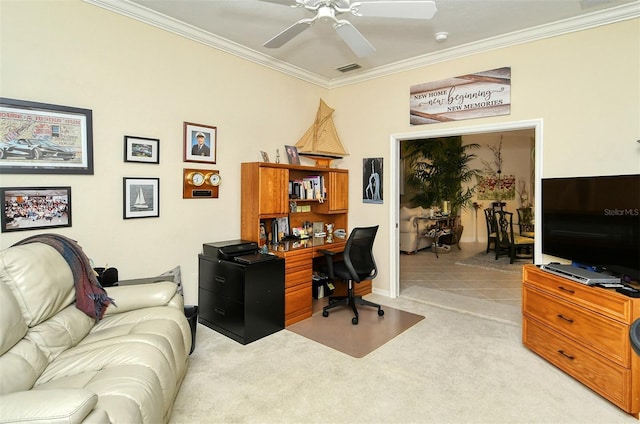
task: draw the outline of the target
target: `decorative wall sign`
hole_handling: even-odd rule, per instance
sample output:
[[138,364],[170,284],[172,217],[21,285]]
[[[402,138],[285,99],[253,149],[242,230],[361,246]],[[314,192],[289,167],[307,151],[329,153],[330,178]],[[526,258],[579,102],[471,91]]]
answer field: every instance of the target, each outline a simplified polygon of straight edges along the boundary
[[29,230],[62,227],[71,227],[71,187],[11,187],[9,188],[0,188],[0,198],[4,205],[1,211],[0,219],[2,232]]
[[217,141],[217,128],[213,126],[184,122],[184,161],[191,162],[216,163]]
[[136,218],[159,217],[159,178],[135,178],[123,177],[123,219]]
[[372,203],[383,204],[383,186],[382,182],[383,172],[383,158],[365,158],[363,161],[363,203]]
[[125,153],[124,160],[126,162],[137,162],[159,164],[159,139],[129,136],[124,136],[124,149]]
[[510,114],[510,99],[511,67],[505,67],[412,86],[410,92],[410,125],[432,124],[436,123]]
[[84,109],[4,98],[0,98],[0,173],[45,174],[93,174],[92,110]]

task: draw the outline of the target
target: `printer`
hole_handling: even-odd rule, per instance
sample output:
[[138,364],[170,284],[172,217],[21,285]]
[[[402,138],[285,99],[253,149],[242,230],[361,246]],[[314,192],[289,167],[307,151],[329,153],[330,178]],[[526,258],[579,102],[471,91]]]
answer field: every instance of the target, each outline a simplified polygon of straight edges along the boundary
[[244,264],[249,264],[266,261],[273,260],[278,257],[274,255],[258,253],[260,246],[255,242],[244,240],[230,240],[207,243],[203,244],[203,254],[206,256],[216,257],[222,260],[233,261]]

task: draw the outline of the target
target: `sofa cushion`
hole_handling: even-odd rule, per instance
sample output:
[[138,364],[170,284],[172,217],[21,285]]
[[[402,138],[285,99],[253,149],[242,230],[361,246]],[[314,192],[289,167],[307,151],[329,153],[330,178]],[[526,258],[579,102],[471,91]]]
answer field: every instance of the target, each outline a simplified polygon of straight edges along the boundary
[[27,331],[27,326],[22,316],[17,300],[13,295],[7,285],[0,281],[0,355],[5,353],[23,338]]
[[400,210],[400,221],[409,220],[411,217],[418,216],[425,214],[425,213],[422,207],[418,206],[413,208],[403,207]]
[[[32,423],[39,422],[51,424],[61,423],[62,424],[83,422],[92,412],[98,401],[98,395],[86,390],[69,389],[63,390],[24,391],[4,396],[0,399],[0,407],[2,411],[1,423]],[[107,422],[107,415],[103,412],[98,416],[92,417],[91,422]]]
[[27,245],[17,246],[0,251],[0,280],[6,284],[12,292],[17,301],[21,312],[28,326],[32,327],[46,320],[75,301],[75,290],[72,273],[66,261],[53,247],[40,243],[33,243]]

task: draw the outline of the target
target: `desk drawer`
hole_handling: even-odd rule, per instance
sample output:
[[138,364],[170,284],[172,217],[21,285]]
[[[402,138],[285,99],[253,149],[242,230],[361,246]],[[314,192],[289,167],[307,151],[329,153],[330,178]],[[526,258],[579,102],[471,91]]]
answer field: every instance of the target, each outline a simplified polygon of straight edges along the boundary
[[287,326],[312,316],[312,286],[310,282],[308,285],[302,285],[285,289],[285,326]]
[[534,318],[563,334],[609,358],[620,365],[628,367],[630,359],[629,355],[628,326],[612,319],[605,317],[543,292],[525,286],[523,290],[523,313],[529,317]]
[[630,407],[631,395],[631,370],[616,364],[529,318],[525,317],[523,321],[523,342],[525,346],[573,377],[608,399],[618,406],[627,411]]

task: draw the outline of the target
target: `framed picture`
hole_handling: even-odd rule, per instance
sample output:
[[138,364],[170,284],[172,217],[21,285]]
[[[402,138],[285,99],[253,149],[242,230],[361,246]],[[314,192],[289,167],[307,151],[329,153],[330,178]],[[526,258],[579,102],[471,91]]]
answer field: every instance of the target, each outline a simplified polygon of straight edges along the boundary
[[269,163],[270,161],[269,157],[267,152],[263,151],[260,151],[260,155],[262,162]]
[[383,174],[383,158],[368,158],[363,160],[363,203],[371,203],[382,204],[383,202],[382,180]]
[[159,217],[159,178],[137,178],[123,177],[123,219],[138,218]]
[[93,174],[92,110],[4,98],[0,97],[0,173],[29,174]]
[[287,154],[289,164],[298,165],[300,165],[300,160],[297,149],[295,146],[285,145],[285,149]]
[[71,227],[72,222],[71,215],[71,187],[9,187],[0,189],[0,196],[4,205],[1,211],[0,219],[1,231],[6,232],[62,227]]
[[276,218],[276,220],[278,227],[278,233],[280,233],[284,236],[286,237],[286,236],[290,235],[289,228],[289,220],[288,215],[284,217]]
[[159,164],[159,139],[129,136],[124,135],[124,162],[135,162]]
[[184,122],[184,161],[191,162],[216,163],[217,139],[217,128],[213,126]]

